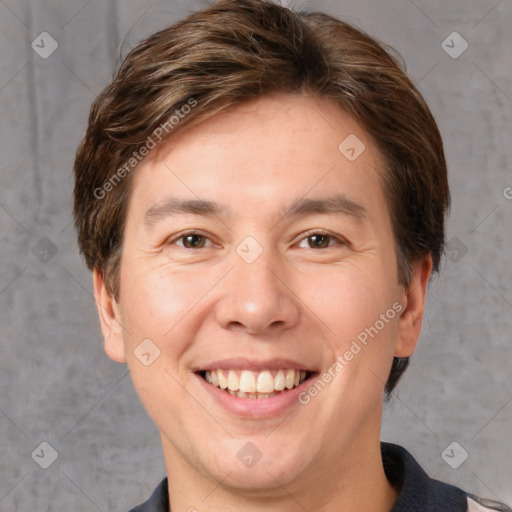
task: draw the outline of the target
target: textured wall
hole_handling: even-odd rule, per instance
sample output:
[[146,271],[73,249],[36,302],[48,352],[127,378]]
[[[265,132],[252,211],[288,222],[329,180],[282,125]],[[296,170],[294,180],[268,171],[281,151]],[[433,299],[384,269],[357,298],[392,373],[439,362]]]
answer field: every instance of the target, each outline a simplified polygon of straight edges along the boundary
[[[72,167],[74,152],[84,130],[90,103],[111,78],[114,65],[141,36],[164,26],[205,4],[201,1],[107,0],[0,0],[0,315],[0,511],[122,511],[142,501],[164,474],[158,434],[136,397],[125,368],[104,356],[91,289],[91,278],[77,252],[71,217]],[[476,493],[512,502],[512,351],[512,179],[510,150],[512,141],[512,75],[510,53],[512,46],[512,2],[508,0],[391,0],[328,0],[286,3],[321,9],[355,23],[378,38],[395,46],[405,57],[410,75],[425,95],[439,123],[445,142],[454,204],[448,226],[449,252],[439,277],[431,284],[427,315],[418,352],[385,413],[383,437],[407,446],[432,475]]]

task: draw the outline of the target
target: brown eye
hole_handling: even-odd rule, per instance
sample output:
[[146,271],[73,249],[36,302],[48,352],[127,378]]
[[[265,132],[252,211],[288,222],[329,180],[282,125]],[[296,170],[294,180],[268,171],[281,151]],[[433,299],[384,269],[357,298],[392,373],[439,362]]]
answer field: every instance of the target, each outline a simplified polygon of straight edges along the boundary
[[323,234],[315,234],[308,237],[307,238],[309,247],[312,248],[325,248],[331,246],[330,242],[333,238],[329,235]]
[[181,236],[178,240],[182,241],[182,244],[184,248],[188,249],[201,248],[205,247],[206,242],[207,238],[199,234],[186,234],[188,235]]

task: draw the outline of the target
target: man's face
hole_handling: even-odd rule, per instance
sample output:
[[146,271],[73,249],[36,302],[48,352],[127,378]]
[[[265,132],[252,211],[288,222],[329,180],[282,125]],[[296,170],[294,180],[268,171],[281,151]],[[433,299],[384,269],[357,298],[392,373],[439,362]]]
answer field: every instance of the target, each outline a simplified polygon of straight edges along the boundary
[[410,355],[419,330],[407,316],[408,294],[398,283],[393,235],[379,174],[376,149],[362,128],[329,100],[283,95],[265,98],[237,107],[174,136],[140,165],[135,174],[126,223],[120,274],[120,299],[112,310],[122,329],[114,322],[104,330],[107,351],[115,360],[127,361],[138,394],[160,431],[169,472],[175,467],[227,485],[256,489],[291,486],[335,471],[375,448],[380,430],[382,393],[394,355]]

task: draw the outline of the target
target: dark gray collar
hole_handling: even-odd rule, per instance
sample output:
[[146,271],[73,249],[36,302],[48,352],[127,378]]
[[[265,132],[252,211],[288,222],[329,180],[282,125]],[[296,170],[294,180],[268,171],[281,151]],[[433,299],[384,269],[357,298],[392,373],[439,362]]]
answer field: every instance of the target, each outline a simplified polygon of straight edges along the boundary
[[467,494],[456,487],[431,479],[407,450],[400,446],[388,443],[381,443],[381,449],[385,472],[388,479],[398,492],[398,497],[391,512],[467,512]]

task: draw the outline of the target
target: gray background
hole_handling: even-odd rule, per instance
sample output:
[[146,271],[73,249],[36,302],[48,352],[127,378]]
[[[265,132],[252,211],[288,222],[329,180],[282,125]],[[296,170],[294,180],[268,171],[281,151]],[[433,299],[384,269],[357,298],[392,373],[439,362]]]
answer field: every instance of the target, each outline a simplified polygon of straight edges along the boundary
[[[104,355],[91,288],[91,277],[78,254],[71,220],[72,166],[75,150],[84,131],[90,103],[111,78],[115,64],[140,38],[204,5],[202,1],[107,0],[0,0],[0,173],[0,309],[1,313],[0,402],[0,511],[122,511],[144,500],[165,472],[156,429],[146,415],[134,391],[125,366],[114,363]],[[382,438],[407,446],[431,475],[481,495],[512,502],[512,360],[511,356],[512,308],[512,176],[510,165],[512,102],[512,2],[508,0],[392,0],[328,0],[292,3],[321,9],[355,23],[373,35],[395,46],[405,57],[410,75],[428,100],[444,137],[454,204],[448,226],[449,252],[439,277],[431,284],[426,321],[417,355],[386,410]],[[455,30],[470,44],[467,50],[455,59],[444,50],[441,43]],[[42,46],[40,33],[47,32],[59,43],[56,51],[46,60],[31,48],[32,41]],[[468,458],[455,470],[440,456],[452,441],[458,444],[446,459],[455,466],[467,451]],[[45,440],[59,456],[47,470],[35,463],[51,462],[49,448],[37,448]],[[451,38],[445,44],[461,50],[461,41]]]

